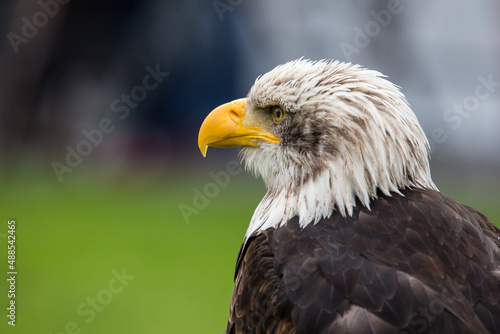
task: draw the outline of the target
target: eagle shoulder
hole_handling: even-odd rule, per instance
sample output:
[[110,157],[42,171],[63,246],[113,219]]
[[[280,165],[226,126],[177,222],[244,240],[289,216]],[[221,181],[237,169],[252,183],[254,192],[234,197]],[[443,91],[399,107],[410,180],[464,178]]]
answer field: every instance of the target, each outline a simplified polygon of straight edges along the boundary
[[281,276],[276,270],[275,255],[269,243],[269,234],[267,230],[259,235],[253,235],[242,247],[238,257],[234,288],[231,302],[227,333],[293,333],[293,325],[291,321],[290,312],[293,306],[287,299]]
[[301,228],[297,216],[281,227],[268,229],[252,236],[243,246],[239,254],[227,333],[236,333],[439,333],[444,328],[453,333],[484,333],[500,331],[500,286],[497,278],[500,260],[499,230],[485,217],[473,209],[450,199],[437,191],[429,190],[408,189],[392,196],[381,195],[371,202],[371,209],[358,205],[351,216],[346,217],[334,212],[331,217]]

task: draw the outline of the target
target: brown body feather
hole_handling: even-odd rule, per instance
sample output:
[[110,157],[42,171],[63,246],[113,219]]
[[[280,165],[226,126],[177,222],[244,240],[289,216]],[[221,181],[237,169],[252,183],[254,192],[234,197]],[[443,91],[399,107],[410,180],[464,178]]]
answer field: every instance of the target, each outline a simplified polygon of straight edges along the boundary
[[500,333],[500,285],[498,279],[500,256],[499,230],[482,214],[433,190],[405,189],[402,196],[394,193],[392,197],[381,194],[371,202],[371,209],[357,204],[351,216],[344,217],[336,211],[328,218],[300,229],[297,216],[281,227],[267,229],[250,237],[240,252],[237,265],[227,333],[480,333]]

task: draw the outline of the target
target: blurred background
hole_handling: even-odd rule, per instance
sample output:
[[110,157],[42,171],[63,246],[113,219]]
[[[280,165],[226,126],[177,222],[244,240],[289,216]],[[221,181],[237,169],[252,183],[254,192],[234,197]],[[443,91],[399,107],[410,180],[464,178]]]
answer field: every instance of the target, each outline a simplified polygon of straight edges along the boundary
[[[196,134],[205,116],[218,105],[246,95],[255,78],[282,63],[300,57],[349,61],[380,71],[403,90],[431,142],[433,178],[442,192],[483,212],[500,225],[500,1],[315,1],[213,0],[207,1],[127,0],[123,1],[5,0],[0,3],[0,162],[0,276],[1,333],[222,333],[226,325],[236,257],[253,211],[265,192],[264,185],[233,165],[238,150],[210,149],[205,160],[198,151]],[[7,220],[16,220],[16,327],[7,325]]]

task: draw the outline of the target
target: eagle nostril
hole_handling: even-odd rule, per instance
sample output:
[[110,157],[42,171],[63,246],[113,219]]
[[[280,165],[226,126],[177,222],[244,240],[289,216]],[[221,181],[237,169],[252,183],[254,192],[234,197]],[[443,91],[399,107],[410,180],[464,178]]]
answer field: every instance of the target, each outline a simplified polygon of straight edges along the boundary
[[241,124],[242,120],[241,118],[241,114],[240,114],[233,108],[232,107],[229,111],[229,115],[230,119],[234,121],[235,123],[240,124]]

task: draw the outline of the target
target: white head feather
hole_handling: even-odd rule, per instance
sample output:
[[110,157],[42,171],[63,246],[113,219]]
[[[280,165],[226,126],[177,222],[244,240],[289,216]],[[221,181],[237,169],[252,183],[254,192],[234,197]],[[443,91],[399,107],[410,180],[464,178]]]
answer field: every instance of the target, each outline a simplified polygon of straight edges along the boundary
[[246,147],[242,149],[241,156],[248,168],[263,179],[268,189],[267,193],[255,211],[246,235],[245,240],[254,232],[283,225],[294,216],[298,216],[302,226],[327,218],[337,209],[343,216],[351,214],[357,202],[369,208],[371,200],[377,196],[377,192],[390,196],[391,192],[399,193],[399,189],[409,187],[436,189],[430,174],[428,141],[418,121],[398,87],[387,80],[378,72],[342,62],[312,61],[300,59],[279,66],[258,78],[250,90],[247,98],[249,112],[277,104],[290,114],[288,122],[281,127],[279,136],[283,139],[277,144],[262,142],[260,148]]

